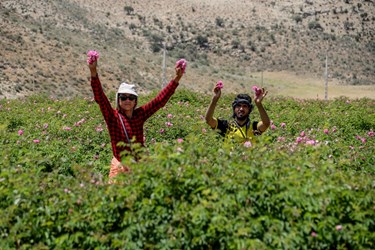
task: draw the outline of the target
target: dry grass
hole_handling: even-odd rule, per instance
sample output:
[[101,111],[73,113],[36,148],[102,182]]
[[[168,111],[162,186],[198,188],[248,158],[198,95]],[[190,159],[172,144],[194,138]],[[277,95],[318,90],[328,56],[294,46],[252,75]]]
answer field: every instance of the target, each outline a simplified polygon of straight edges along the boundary
[[[374,97],[375,71],[375,45],[372,32],[375,22],[373,2],[354,0],[349,3],[342,1],[265,1],[261,0],[249,1],[221,0],[202,1],[194,0],[161,0],[151,4],[147,1],[136,0],[129,2],[115,0],[101,1],[95,0],[47,1],[23,0],[17,1],[5,0],[0,3],[1,38],[0,43],[0,96],[9,98],[26,95],[34,91],[64,97],[91,94],[85,62],[85,51],[95,49],[101,53],[100,64],[100,75],[107,91],[115,89],[121,81],[128,81],[140,85],[144,91],[160,88],[162,77],[162,52],[158,51],[164,42],[168,47],[167,70],[167,79],[172,78],[174,62],[182,56],[189,60],[188,71],[182,83],[195,91],[209,92],[214,83],[220,79],[227,83],[228,91],[247,91],[249,86],[260,81],[256,76],[264,70],[264,84],[275,94],[309,98],[324,97],[323,79],[324,61],[327,50],[330,61],[330,80],[329,97],[345,95],[351,98]],[[125,10],[125,6],[133,9],[129,15]],[[320,28],[311,28],[313,24]]]
[[[269,89],[270,95],[291,96],[296,98],[311,99],[317,98],[318,99],[325,99],[325,79],[321,77],[321,79],[310,77],[306,75],[297,75],[286,72],[263,72],[263,86]],[[344,85],[340,84],[335,80],[329,79],[328,81],[327,96],[329,100],[338,97],[345,96],[352,99],[365,97],[370,98],[375,98],[375,85]],[[261,74],[257,74],[257,78],[259,83],[261,82]]]

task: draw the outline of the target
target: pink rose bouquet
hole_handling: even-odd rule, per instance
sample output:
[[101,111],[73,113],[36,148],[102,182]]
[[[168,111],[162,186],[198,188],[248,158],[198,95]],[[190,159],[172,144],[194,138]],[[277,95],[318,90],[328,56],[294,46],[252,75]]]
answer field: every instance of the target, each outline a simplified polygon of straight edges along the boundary
[[98,52],[94,50],[90,50],[89,52],[88,50],[87,57],[87,62],[88,64],[92,64],[93,63],[99,59],[99,54]]
[[252,88],[252,89],[255,93],[256,97],[259,97],[262,93],[262,92],[261,88],[258,88],[258,87],[254,85]]
[[222,89],[223,87],[223,82],[220,80],[219,80],[216,85],[217,88]]
[[177,61],[176,64],[176,68],[178,68],[178,67],[182,69],[182,73],[184,73],[187,65],[187,61],[185,59],[181,59]]

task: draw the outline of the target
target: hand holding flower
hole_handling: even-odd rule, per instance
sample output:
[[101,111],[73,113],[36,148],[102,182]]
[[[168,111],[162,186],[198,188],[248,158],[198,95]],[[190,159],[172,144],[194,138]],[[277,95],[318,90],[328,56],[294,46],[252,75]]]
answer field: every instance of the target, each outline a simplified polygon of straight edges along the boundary
[[93,50],[89,50],[87,54],[87,62],[88,64],[92,64],[98,60],[99,58],[99,53],[97,51]]
[[256,97],[259,97],[261,95],[262,91],[262,89],[254,85],[252,88],[252,89],[255,93]]
[[187,65],[187,61],[185,59],[181,59],[177,61],[176,64],[176,68],[181,68],[182,72],[183,75],[185,72],[185,70]]
[[222,89],[223,87],[223,82],[220,80],[219,80],[216,85],[216,88]]
[[255,98],[254,102],[257,104],[261,103],[263,99],[268,93],[269,92],[264,89],[265,88],[260,88],[254,85],[252,88],[254,90],[255,94]]

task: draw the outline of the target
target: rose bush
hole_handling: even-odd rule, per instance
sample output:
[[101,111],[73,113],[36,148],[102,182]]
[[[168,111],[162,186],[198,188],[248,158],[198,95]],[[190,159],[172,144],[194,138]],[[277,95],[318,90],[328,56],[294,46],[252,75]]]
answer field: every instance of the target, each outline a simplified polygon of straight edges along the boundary
[[[116,184],[108,184],[108,174],[111,157],[109,135],[97,104],[91,98],[76,98],[72,100],[59,100],[43,96],[33,96],[21,100],[0,100],[0,166],[0,249],[259,249],[371,249],[375,248],[374,137],[374,100],[337,98],[329,101],[284,98],[267,98],[264,103],[274,126],[258,138],[256,144],[251,147],[223,144],[222,139],[205,124],[204,115],[211,97],[180,88],[164,108],[156,113],[146,124],[146,148],[142,149],[144,157],[135,164],[126,156],[123,161],[131,165],[131,174],[118,177]],[[232,112],[230,104],[235,95],[223,95],[214,115],[228,119]],[[157,92],[139,98],[140,105]],[[253,120],[260,120],[256,110],[250,115]],[[109,97],[114,100],[114,92]]]

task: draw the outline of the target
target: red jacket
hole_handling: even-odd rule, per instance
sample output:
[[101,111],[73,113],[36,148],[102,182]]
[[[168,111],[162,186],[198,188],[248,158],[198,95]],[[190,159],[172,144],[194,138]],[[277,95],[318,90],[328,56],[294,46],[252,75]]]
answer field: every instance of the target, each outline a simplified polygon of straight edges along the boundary
[[121,116],[130,140],[134,138],[136,143],[140,143],[144,147],[144,128],[143,128],[145,121],[157,111],[164,106],[174,93],[178,85],[173,79],[166,87],[165,86],[154,99],[140,107],[134,109],[132,119],[129,119],[123,114],[119,110],[113,109],[107,97],[104,93],[103,89],[98,76],[94,77],[91,77],[91,84],[95,100],[99,105],[108,128],[111,140],[113,155],[121,162],[120,152],[131,149],[129,147],[117,146],[118,142],[128,143],[119,116]]

